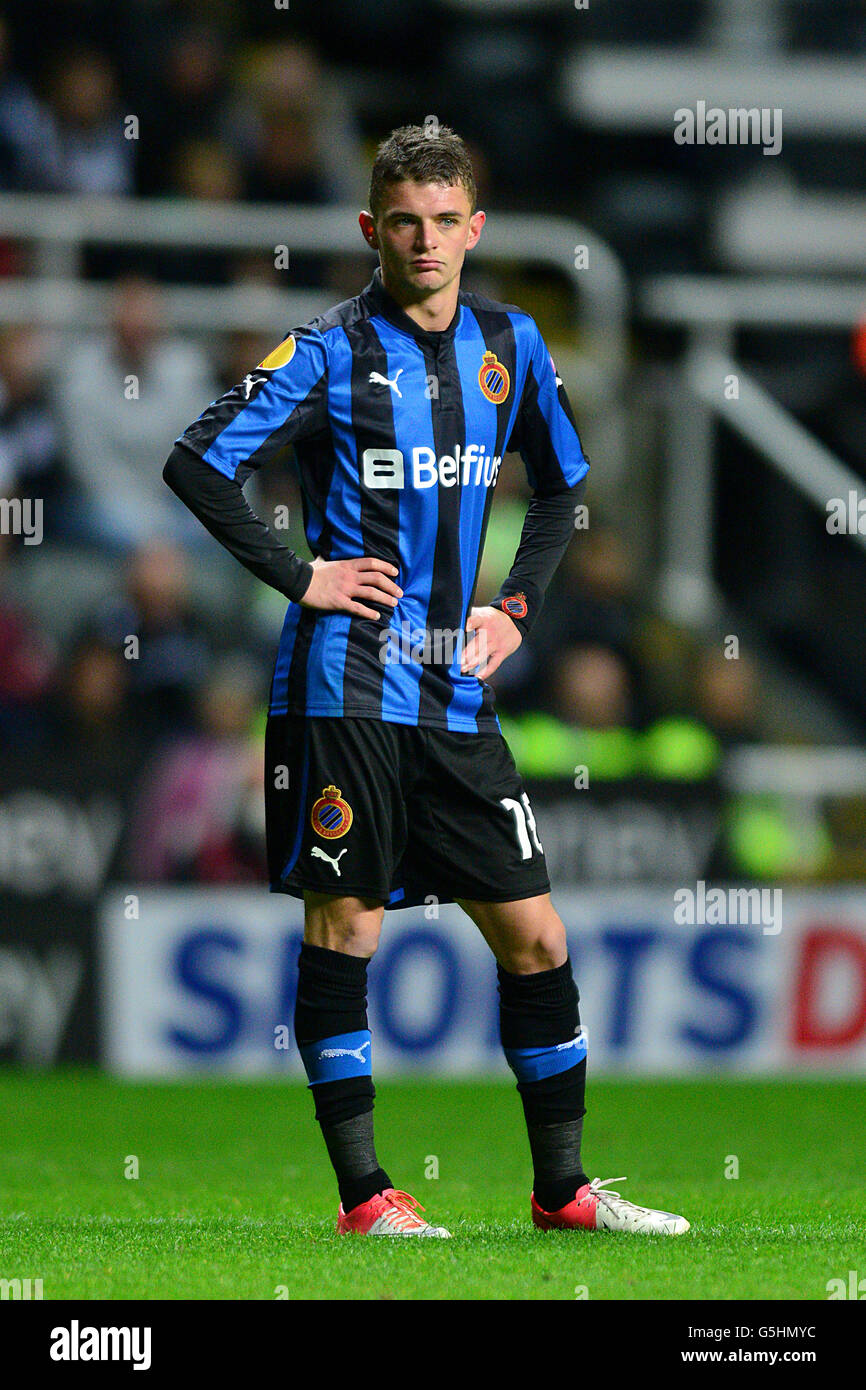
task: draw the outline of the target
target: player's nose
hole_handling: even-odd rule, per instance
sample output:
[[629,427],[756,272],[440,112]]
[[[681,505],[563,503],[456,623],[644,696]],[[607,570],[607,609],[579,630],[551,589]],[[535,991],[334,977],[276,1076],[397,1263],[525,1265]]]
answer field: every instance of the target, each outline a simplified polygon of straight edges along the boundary
[[429,222],[423,221],[418,224],[416,241],[419,249],[427,251],[434,249],[437,243],[437,232],[436,223],[432,220]]

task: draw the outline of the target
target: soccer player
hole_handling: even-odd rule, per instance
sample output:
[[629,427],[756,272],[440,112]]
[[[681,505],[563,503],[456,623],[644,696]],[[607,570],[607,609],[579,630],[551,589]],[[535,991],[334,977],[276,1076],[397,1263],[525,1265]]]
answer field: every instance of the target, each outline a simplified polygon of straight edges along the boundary
[[[562,922],[551,902],[545,858],[527,793],[499,728],[488,678],[522,642],[538,613],[546,587],[567,546],[588,467],[564,390],[537,326],[527,313],[459,288],[464,256],[478,243],[484,224],[466,146],[452,130],[403,127],[381,144],[372,169],[369,212],[360,213],[360,231],[381,262],[364,291],[295,330],[240,383],[208,407],[179,437],[163,471],[167,483],[239,562],[290,599],[271,682],[265,752],[267,846],[270,890],[303,897],[305,914],[294,1028],[340,1193],[338,1232],[445,1237],[380,1165],[374,1145],[371,1043],[366,1004],[367,965],[376,950],[385,909],[455,900],[477,925],[497,960],[502,1043],[522,1100],[534,1168],[531,1214],[536,1226],[679,1234],[689,1229],[684,1217],[635,1205],[585,1174],[580,1156],[587,1054]],[[489,605],[474,606],[478,567],[501,458],[508,449],[521,451],[533,493],[513,567]],[[312,564],[289,551],[249,507],[241,490],[249,475],[292,443]]]

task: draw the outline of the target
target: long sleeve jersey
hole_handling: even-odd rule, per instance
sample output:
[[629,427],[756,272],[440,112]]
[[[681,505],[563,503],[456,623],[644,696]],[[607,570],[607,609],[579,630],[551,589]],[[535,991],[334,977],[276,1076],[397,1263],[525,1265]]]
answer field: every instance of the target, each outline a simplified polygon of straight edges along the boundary
[[[474,597],[487,523],[502,457],[508,449],[520,451],[533,493],[514,566],[494,601],[526,632],[532,626],[547,584],[573,533],[574,511],[588,468],[564,389],[537,326],[529,314],[463,290],[449,328],[433,333],[418,326],[386,292],[378,270],[365,291],[295,330],[239,384],[210,404],[176,441],[163,477],[211,531],[249,569],[289,598],[271,683],[269,713],[370,717],[470,733],[497,728],[492,688],[461,669],[462,637]],[[242,484],[287,444],[292,444],[303,506],[305,534],[312,553],[328,560],[370,555],[395,564],[403,597],[377,620],[301,606],[313,568],[282,545],[245,501]]]

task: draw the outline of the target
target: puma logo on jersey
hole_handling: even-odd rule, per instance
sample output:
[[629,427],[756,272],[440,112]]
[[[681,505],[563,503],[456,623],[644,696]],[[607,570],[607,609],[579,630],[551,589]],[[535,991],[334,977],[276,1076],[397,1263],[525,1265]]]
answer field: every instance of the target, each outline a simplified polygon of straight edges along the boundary
[[363,1055],[365,1049],[371,1047],[371,1041],[366,1041],[356,1049],[346,1048],[329,1048],[322,1050],[319,1054],[319,1059],[327,1059],[336,1058],[342,1056],[350,1056],[362,1063],[366,1060]]
[[242,383],[245,399],[249,400],[253,388],[262,381],[267,379],[260,374],[254,373],[248,373],[244,378]]
[[397,383],[399,377],[405,369],[401,367],[397,371],[393,380],[390,379],[376,371],[372,371],[369,375],[369,383],[377,385],[387,386],[395,392],[398,397],[402,398],[402,394]]
[[347,852],[347,848],[342,849],[334,859],[318,846],[311,847],[311,856],[317,858],[324,860],[331,864],[335,871],[337,876],[341,876],[341,872],[338,860]]

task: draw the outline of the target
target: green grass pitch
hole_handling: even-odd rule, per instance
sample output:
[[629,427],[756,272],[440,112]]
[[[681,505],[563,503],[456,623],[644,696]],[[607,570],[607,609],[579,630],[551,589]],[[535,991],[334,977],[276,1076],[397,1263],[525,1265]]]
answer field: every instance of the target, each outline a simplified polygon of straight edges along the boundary
[[[866,1197],[862,1174],[866,1089],[858,1081],[591,1081],[583,1151],[590,1177],[628,1176],[622,1195],[687,1214],[693,1230],[681,1239],[534,1231],[528,1215],[529,1162],[518,1097],[509,1082],[379,1081],[377,1109],[377,1150],[394,1181],[420,1198],[431,1219],[452,1229],[451,1242],[349,1239],[335,1236],[336,1195],[307,1092],[299,1082],[123,1083],[85,1070],[43,1075],[0,1073],[0,1278],[42,1278],[44,1299],[274,1299],[282,1288],[293,1299],[574,1299],[585,1288],[588,1299],[827,1299],[827,1280],[866,1272]],[[125,1177],[131,1155],[138,1160],[138,1178]]]

